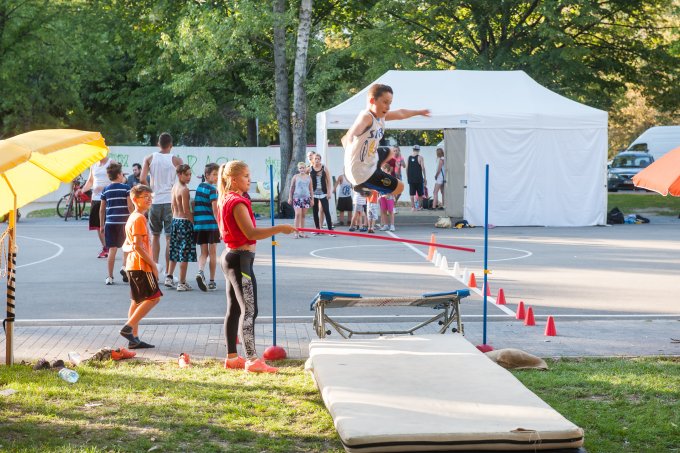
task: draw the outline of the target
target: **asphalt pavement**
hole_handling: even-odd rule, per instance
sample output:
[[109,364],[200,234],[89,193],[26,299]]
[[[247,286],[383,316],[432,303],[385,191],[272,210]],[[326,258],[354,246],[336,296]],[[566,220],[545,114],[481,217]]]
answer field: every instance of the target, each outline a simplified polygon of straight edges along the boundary
[[[680,278],[680,220],[668,217],[652,217],[652,224],[578,228],[500,227],[489,230],[489,285],[492,295],[487,306],[487,342],[497,347],[518,347],[542,356],[579,355],[679,355],[680,345],[671,341],[680,337]],[[433,233],[437,242],[475,248],[475,254],[439,248],[440,257],[446,257],[447,266],[436,266],[427,260],[428,247],[366,239],[320,236],[300,240],[284,235],[276,238],[276,285],[278,340],[290,346],[292,357],[306,357],[306,344],[312,337],[310,302],[318,291],[347,291],[369,296],[399,296],[448,291],[467,287],[463,272],[474,273],[480,285],[483,279],[483,228],[441,230],[425,225],[400,225],[398,215],[396,232],[388,236],[428,241]],[[20,360],[50,355],[63,356],[68,348],[80,348],[85,355],[100,347],[120,345],[116,330],[127,315],[129,290],[116,272],[116,285],[105,286],[106,260],[96,258],[99,242],[84,221],[22,218],[18,225],[17,293],[15,357]],[[153,359],[172,357],[185,348],[200,357],[220,357],[223,353],[221,325],[225,309],[224,278],[217,269],[218,291],[180,293],[168,288],[160,304],[151,312],[143,328],[160,347],[143,355]],[[271,340],[273,305],[272,241],[259,241],[255,269],[259,298],[259,340],[264,348]],[[348,323],[374,323],[388,325],[419,320],[431,313],[425,309],[344,309],[336,315]],[[463,302],[462,311],[466,336],[477,344],[482,343],[484,304],[479,289]],[[519,301],[532,308],[539,326],[526,327],[514,317]],[[543,337],[546,316],[555,316],[558,337]],[[508,302],[504,307],[494,303],[501,287]],[[196,265],[190,265],[189,282],[194,280]]]

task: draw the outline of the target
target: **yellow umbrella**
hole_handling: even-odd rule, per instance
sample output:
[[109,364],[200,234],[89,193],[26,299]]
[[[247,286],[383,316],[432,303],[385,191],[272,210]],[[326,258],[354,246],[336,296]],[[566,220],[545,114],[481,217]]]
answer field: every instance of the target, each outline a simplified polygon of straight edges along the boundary
[[[61,183],[68,183],[92,164],[104,158],[109,153],[101,133],[64,129],[33,131],[0,141],[0,216],[9,213],[9,226],[6,233],[9,237],[7,256],[7,316],[3,323],[6,333],[6,363],[10,366],[13,362],[13,330],[15,293],[14,289],[16,257],[16,210],[21,207],[57,189]],[[4,241],[2,236],[0,244]]]

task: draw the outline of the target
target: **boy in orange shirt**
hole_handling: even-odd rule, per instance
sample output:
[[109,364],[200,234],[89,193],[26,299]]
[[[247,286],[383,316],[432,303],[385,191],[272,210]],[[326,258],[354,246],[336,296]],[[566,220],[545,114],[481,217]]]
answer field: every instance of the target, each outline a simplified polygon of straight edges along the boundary
[[375,233],[375,228],[376,222],[379,217],[379,193],[375,190],[371,190],[370,194],[367,198],[367,206],[368,228],[368,233]]
[[126,239],[122,250],[128,252],[125,268],[129,278],[131,298],[131,303],[126,324],[120,331],[121,336],[128,340],[130,349],[152,348],[155,346],[140,340],[138,336],[138,324],[160,300],[162,293],[159,288],[158,281],[158,270],[155,262],[152,257],[147,221],[145,215],[153,202],[152,191],[148,186],[140,184],[131,189],[130,194],[135,210],[129,217],[125,226],[125,233]]

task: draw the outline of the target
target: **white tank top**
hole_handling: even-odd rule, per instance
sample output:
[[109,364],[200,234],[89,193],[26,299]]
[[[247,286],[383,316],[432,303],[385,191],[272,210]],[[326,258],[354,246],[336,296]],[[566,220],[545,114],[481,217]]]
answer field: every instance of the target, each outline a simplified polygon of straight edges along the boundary
[[348,182],[346,177],[345,176],[342,183],[338,185],[338,197],[351,197],[352,195],[352,185]]
[[112,182],[108,179],[107,169],[113,160],[108,160],[105,164],[101,165],[99,162],[91,166],[90,170],[93,176],[92,195],[92,200],[99,201],[101,200],[101,194],[106,186]]
[[174,156],[170,153],[166,153],[155,152],[152,156],[150,167],[150,183],[151,187],[154,192],[153,204],[167,204],[171,203],[171,192],[176,179],[176,168],[172,160]]
[[346,170],[346,176],[349,182],[353,185],[357,185],[364,182],[376,171],[378,164],[378,159],[377,148],[381,139],[384,134],[385,124],[384,119],[378,119],[369,111],[373,120],[371,126],[364,132],[360,135],[355,137],[345,150],[344,161],[344,166]]

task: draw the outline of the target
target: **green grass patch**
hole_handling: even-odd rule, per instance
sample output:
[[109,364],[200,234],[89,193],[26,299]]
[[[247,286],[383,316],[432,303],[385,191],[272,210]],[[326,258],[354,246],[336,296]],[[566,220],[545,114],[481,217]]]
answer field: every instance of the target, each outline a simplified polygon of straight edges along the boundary
[[680,197],[667,196],[665,197],[658,193],[608,193],[608,211],[617,206],[624,214],[647,214],[667,216],[677,216],[680,212]]
[[25,216],[28,218],[43,218],[56,217],[57,215],[56,208],[49,208],[45,209],[35,210],[30,212]]
[[[190,369],[180,370],[175,363],[156,363],[132,361],[122,363],[109,361],[78,367],[82,378],[73,386],[60,380],[54,371],[34,371],[27,365],[0,366],[0,390],[11,388],[19,392],[10,396],[0,396],[0,451],[31,452],[53,451],[64,452],[146,451],[156,446],[156,451],[247,452],[343,452],[330,417],[312,380],[304,373],[301,361],[285,361],[278,375],[255,375],[224,370],[218,361],[200,362]],[[523,383],[571,421],[584,428],[587,452],[678,452],[680,443],[680,358],[642,358],[638,359],[590,359],[549,361],[550,371],[519,371],[514,373]]]

